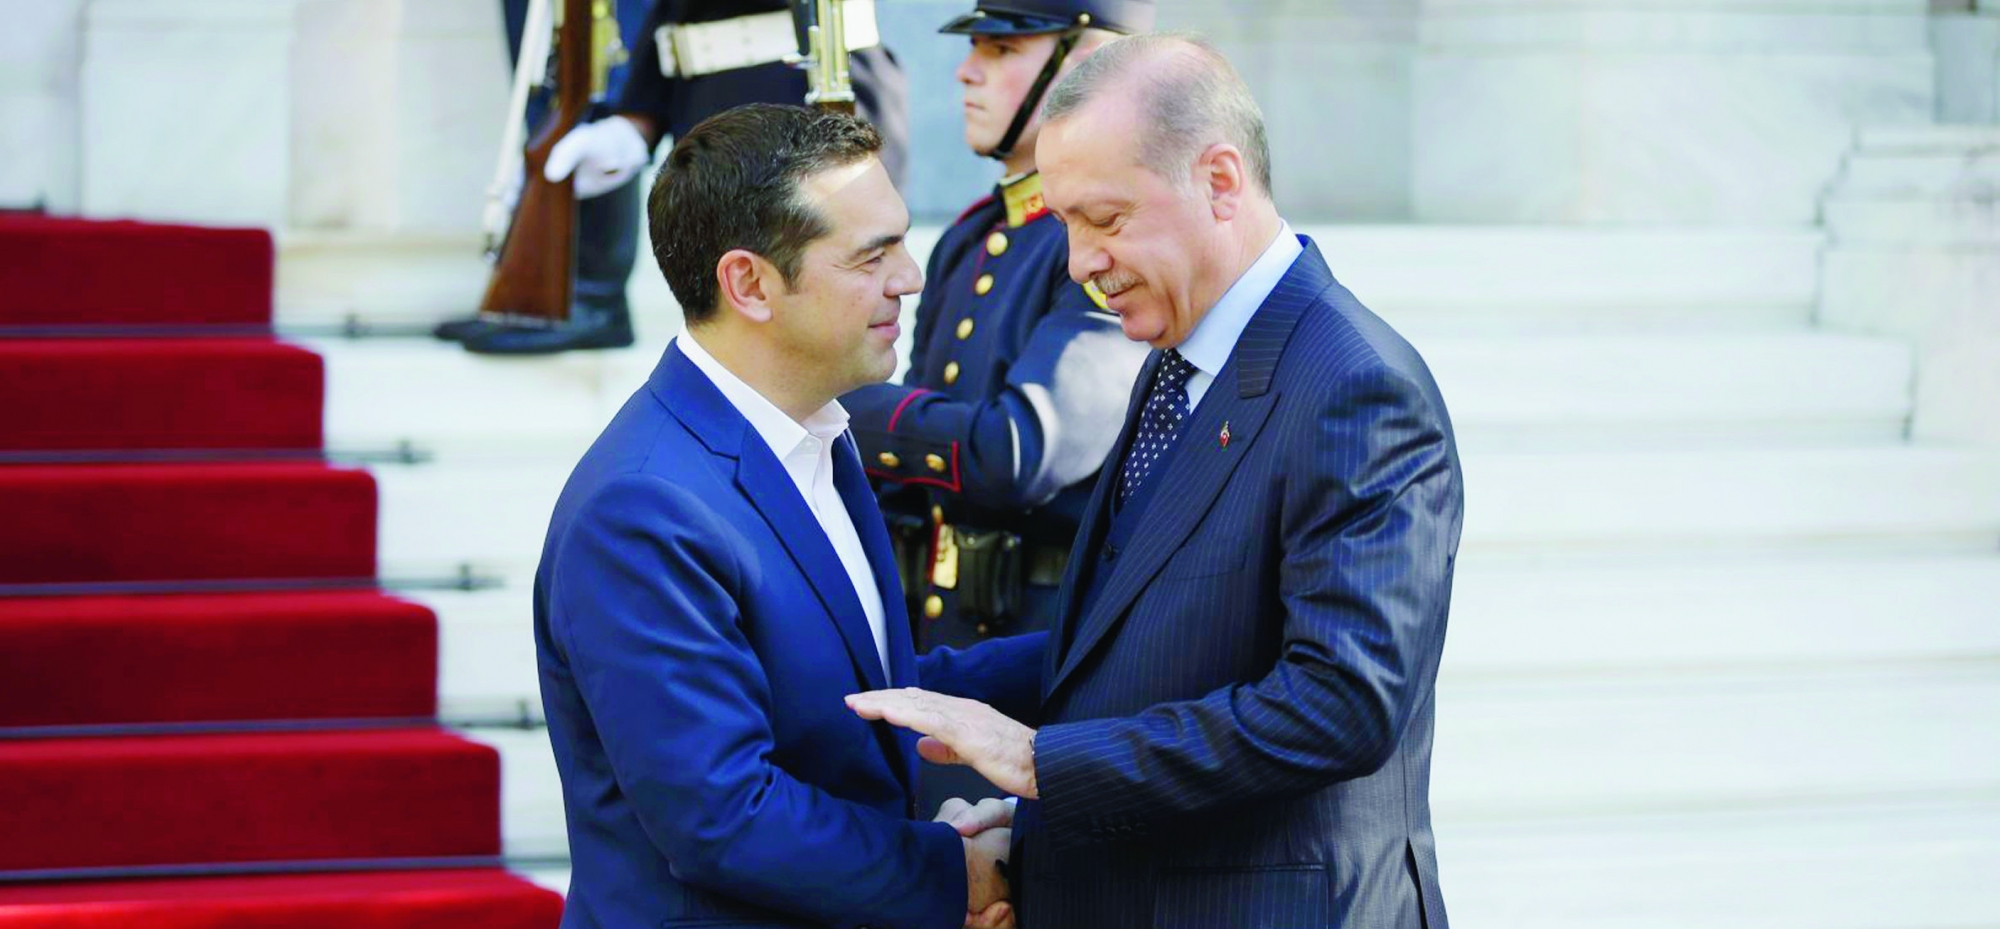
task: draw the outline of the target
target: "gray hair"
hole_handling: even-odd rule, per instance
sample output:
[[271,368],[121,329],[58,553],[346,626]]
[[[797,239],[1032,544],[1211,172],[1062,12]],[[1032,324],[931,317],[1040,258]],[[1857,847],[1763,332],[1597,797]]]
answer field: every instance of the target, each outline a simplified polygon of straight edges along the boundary
[[1050,124],[1076,113],[1112,84],[1139,81],[1138,97],[1146,124],[1141,141],[1140,160],[1151,172],[1176,181],[1201,152],[1217,142],[1228,142],[1242,151],[1248,172],[1267,195],[1271,192],[1269,145],[1261,109],[1236,71],[1212,44],[1194,33],[1160,33],[1119,38],[1090,54],[1050,92],[1044,104],[1043,121]]

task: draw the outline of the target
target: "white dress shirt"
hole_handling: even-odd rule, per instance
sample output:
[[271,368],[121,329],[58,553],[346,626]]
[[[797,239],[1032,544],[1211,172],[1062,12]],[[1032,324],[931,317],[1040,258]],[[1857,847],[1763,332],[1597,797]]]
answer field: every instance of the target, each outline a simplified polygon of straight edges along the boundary
[[887,632],[881,594],[853,522],[834,483],[834,458],[836,441],[846,430],[850,417],[837,401],[830,401],[800,424],[718,362],[685,330],[673,343],[720,391],[771,448],[816,519],[846,571],[865,614],[887,680],[892,680],[887,657]]
[[1282,221],[1280,230],[1258,259],[1232,285],[1178,348],[1181,355],[1197,369],[1186,384],[1190,411],[1196,408],[1228,360],[1248,323],[1303,252],[1304,247],[1287,222]]

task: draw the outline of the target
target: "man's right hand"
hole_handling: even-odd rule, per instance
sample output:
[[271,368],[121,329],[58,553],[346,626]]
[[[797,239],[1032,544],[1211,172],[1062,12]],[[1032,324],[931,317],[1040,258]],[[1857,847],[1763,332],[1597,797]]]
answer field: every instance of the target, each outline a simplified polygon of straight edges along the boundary
[[970,838],[961,837],[965,850],[968,886],[968,901],[966,925],[969,929],[999,929],[1014,924],[1009,885],[1003,868],[1011,842],[1011,828],[989,828]]
[[651,157],[650,146],[640,126],[626,116],[613,116],[576,126],[552,147],[544,169],[545,179],[556,184],[575,173],[575,191],[578,199],[589,199],[617,189],[645,168]]

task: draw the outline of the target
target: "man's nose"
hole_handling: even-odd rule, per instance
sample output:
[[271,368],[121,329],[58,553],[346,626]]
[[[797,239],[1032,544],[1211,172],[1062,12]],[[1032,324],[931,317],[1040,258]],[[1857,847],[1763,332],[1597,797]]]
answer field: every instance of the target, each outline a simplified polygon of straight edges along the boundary
[[907,252],[900,252],[898,259],[898,267],[889,279],[888,296],[897,297],[920,293],[923,285],[923,276],[921,268]]
[[1084,283],[1109,270],[1110,264],[1108,253],[1084,241],[1074,231],[1069,237],[1070,248],[1069,253],[1068,270],[1071,278],[1078,283]]

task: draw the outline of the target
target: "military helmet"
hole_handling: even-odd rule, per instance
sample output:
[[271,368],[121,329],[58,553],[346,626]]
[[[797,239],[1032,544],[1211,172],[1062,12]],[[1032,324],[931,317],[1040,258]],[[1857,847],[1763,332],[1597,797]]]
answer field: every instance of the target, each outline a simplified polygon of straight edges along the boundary
[[[956,17],[938,31],[949,34],[1003,36],[1008,35],[1039,35],[1065,32],[1081,24],[1123,34],[1146,33],[1153,28],[1155,9],[1154,0],[980,0],[972,12]],[[1078,22],[1084,16],[1090,17],[1086,22]]]

